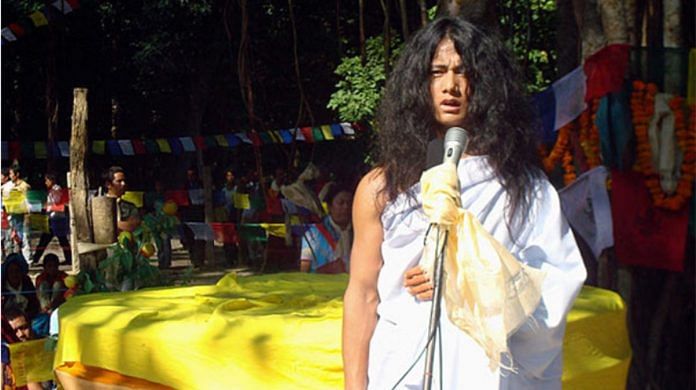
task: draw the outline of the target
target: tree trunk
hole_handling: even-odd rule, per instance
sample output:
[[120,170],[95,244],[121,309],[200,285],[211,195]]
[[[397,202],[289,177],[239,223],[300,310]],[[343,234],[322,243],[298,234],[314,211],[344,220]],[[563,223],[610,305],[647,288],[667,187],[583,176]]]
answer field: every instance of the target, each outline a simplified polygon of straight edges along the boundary
[[399,0],[399,4],[402,30],[403,41],[407,40],[409,36],[408,15],[407,11],[406,0]]
[[577,24],[578,24],[581,42],[581,57],[583,60],[598,51],[606,45],[606,39],[603,32],[601,18],[598,9],[598,0],[573,0]]
[[88,135],[87,122],[88,118],[87,99],[87,89],[77,87],[74,92],[70,153],[70,202],[69,206],[72,226],[71,237],[71,248],[73,255],[73,271],[78,272],[82,269],[91,268],[95,266],[84,257],[79,255],[78,242],[93,242],[92,230],[90,224],[90,219],[88,193],[89,184],[86,163],[86,156],[88,152]]
[[[48,145],[52,145],[56,139],[56,132],[58,117],[58,102],[56,94],[56,64],[55,33],[55,29],[49,26],[50,33],[47,42],[46,65],[46,77],[45,100],[45,112],[47,120],[47,141]],[[49,153],[47,157],[46,171],[53,171],[55,156]]]
[[359,4],[359,31],[360,37],[359,35],[360,45],[360,53],[361,63],[364,67],[366,64],[366,46],[365,48],[366,42],[364,20],[364,0],[358,0]]
[[421,27],[423,27],[427,24],[428,20],[427,9],[426,5],[425,0],[418,0],[420,11]]
[[380,0],[384,15],[383,33],[384,61],[384,69],[385,75],[389,75],[390,63],[390,57],[391,35],[390,23],[389,0]]
[[479,0],[438,0],[437,9],[437,16],[461,16],[474,23],[481,24],[494,29],[498,27],[499,23],[497,17],[495,1]]
[[686,84],[686,80],[682,78],[683,59],[678,50],[668,50],[682,47],[683,40],[682,37],[681,14],[682,9],[680,0],[664,0],[663,5],[663,25],[664,29],[663,38],[663,46],[666,48],[665,53],[664,92],[684,96],[684,92],[681,87]]
[[573,4],[572,0],[556,0],[558,18],[557,19],[557,64],[559,75],[563,75],[567,74],[578,66],[580,53],[578,41],[578,28],[573,9]]

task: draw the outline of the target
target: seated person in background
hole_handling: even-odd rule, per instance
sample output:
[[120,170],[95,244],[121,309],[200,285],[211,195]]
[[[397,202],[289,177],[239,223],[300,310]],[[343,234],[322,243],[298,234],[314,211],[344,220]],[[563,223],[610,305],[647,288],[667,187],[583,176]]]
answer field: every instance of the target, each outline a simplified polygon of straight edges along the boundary
[[50,313],[61,304],[64,302],[63,294],[67,289],[64,283],[64,279],[68,276],[65,272],[59,270],[59,258],[53,253],[45,255],[43,262],[44,271],[37,276],[36,281],[37,293],[42,312]]
[[3,336],[2,354],[3,388],[18,389],[38,390],[46,388],[50,388],[51,382],[28,382],[25,386],[17,387],[15,385],[16,381],[14,372],[11,367],[12,359],[9,352],[9,348],[6,344],[29,341],[36,339],[34,334],[28,317],[22,310],[15,306],[11,306],[3,310],[2,328]]
[[102,180],[107,190],[106,197],[117,198],[117,226],[119,231],[125,231],[132,232],[140,225],[141,221],[140,215],[136,206],[132,203],[121,199],[126,190],[127,185],[125,171],[120,166],[112,166],[102,174]]
[[351,214],[353,194],[347,187],[337,184],[331,188],[326,197],[329,213],[320,223],[314,225],[306,231],[302,239],[302,246],[300,262],[300,271],[305,272],[328,273],[340,273],[349,271],[350,253],[353,235],[351,221]]
[[1,277],[2,283],[2,305],[3,315],[7,308],[13,306],[17,307],[26,313],[29,319],[33,319],[39,312],[40,308],[39,302],[36,296],[36,291],[33,283],[31,279],[28,275],[28,265],[22,254],[18,253],[14,253],[9,255],[2,265],[2,273]]

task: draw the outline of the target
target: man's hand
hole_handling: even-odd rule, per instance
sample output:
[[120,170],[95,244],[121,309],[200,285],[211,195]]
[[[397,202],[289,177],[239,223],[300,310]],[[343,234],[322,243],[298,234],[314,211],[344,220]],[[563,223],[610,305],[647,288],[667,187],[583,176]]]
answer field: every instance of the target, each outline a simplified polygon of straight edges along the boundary
[[433,285],[423,270],[418,265],[406,271],[404,278],[404,286],[408,289],[409,293],[413,295],[420,300],[431,300],[433,293]]

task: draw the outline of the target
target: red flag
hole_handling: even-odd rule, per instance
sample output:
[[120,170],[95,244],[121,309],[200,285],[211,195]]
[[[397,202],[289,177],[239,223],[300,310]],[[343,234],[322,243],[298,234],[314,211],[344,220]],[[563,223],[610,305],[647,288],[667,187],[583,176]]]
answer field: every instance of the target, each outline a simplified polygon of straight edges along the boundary
[[188,191],[184,190],[174,190],[170,191],[165,191],[165,200],[168,201],[170,200],[177,204],[177,206],[189,206],[189,200]]
[[19,160],[21,156],[21,146],[20,142],[16,141],[13,141],[9,142],[9,155],[10,159],[15,160]]
[[260,138],[257,132],[253,131],[252,132],[248,132],[247,134],[253,145],[258,147],[262,145],[263,143]]
[[147,152],[143,141],[139,139],[133,139],[132,142],[133,147],[135,154],[139,155],[146,154]]
[[235,224],[233,223],[210,223],[215,237],[215,241],[226,243],[238,243],[238,237]]
[[197,149],[201,150],[205,150],[206,148],[205,140],[203,136],[198,135],[193,137],[193,140],[195,144]]
[[306,142],[314,142],[313,133],[312,127],[302,127],[300,130],[302,133],[304,137]]
[[688,217],[688,206],[677,212],[657,208],[653,205],[649,192],[644,184],[642,175],[638,173],[613,171],[611,199],[615,247],[618,260],[623,264],[677,271],[682,271],[684,262]]
[[585,101],[589,101],[594,98],[600,98],[608,93],[620,91],[623,85],[625,75],[628,67],[630,50],[630,45],[624,44],[613,44],[605,47],[587,58],[583,67],[587,80],[587,88],[585,97]]

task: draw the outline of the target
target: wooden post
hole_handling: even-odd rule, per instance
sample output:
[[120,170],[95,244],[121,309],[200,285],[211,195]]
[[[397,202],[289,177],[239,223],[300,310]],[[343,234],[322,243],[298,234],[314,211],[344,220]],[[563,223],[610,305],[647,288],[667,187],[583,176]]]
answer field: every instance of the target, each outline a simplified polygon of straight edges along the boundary
[[89,186],[85,160],[88,147],[87,120],[88,120],[87,99],[88,90],[84,88],[75,88],[74,93],[70,150],[70,201],[69,205],[71,222],[71,248],[73,255],[73,270],[76,274],[82,269],[89,268],[90,264],[79,254],[78,242],[93,242],[88,203],[88,190]]
[[[212,196],[212,175],[210,166],[204,166],[203,169],[202,174],[204,193],[204,206],[205,222],[208,224],[214,222],[213,201]],[[206,241],[205,250],[205,262],[209,267],[213,267],[217,266],[214,251],[214,241]]]
[[93,226],[93,232],[94,242],[97,244],[111,244],[115,242],[117,237],[116,204],[116,198],[104,196],[97,197],[94,197],[91,202],[91,207]]

